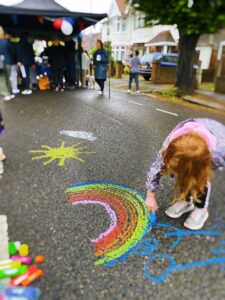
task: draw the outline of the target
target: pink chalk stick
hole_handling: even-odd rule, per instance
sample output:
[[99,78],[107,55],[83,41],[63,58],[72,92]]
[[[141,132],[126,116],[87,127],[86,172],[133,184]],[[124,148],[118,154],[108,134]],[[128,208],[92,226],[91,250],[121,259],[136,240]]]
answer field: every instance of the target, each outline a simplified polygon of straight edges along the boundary
[[31,257],[27,257],[15,256],[11,256],[11,260],[15,261],[20,260],[22,264],[30,264],[32,260],[32,258]]

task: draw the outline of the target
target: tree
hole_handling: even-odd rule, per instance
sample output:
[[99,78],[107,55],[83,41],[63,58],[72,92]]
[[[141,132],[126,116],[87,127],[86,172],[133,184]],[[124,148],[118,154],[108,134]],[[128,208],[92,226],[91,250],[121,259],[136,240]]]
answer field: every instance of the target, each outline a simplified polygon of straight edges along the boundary
[[109,55],[109,60],[112,61],[113,61],[112,50],[112,48],[111,41],[107,41],[105,42],[104,43],[104,49],[108,51]]
[[175,86],[178,88],[179,94],[182,94],[193,91],[194,84],[193,75],[193,68],[195,49],[199,38],[201,34],[210,33],[214,33],[225,26],[225,0],[171,0],[167,1],[163,0],[130,0],[131,6],[140,11],[143,11],[146,15],[146,24],[150,24],[153,22],[159,24],[177,25],[180,37],[179,42],[179,56],[177,70],[177,77]]

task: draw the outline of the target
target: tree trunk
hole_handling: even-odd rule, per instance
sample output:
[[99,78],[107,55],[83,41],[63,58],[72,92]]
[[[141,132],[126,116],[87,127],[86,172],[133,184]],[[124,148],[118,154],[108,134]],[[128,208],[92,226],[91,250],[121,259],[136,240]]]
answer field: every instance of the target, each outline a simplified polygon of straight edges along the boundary
[[199,37],[199,35],[193,35],[195,34],[190,35],[182,34],[180,31],[179,48],[179,54],[177,70],[177,74],[176,83],[175,85],[178,89],[178,95],[186,94],[189,93],[193,92],[194,88],[194,72],[193,68],[194,62],[195,50]]

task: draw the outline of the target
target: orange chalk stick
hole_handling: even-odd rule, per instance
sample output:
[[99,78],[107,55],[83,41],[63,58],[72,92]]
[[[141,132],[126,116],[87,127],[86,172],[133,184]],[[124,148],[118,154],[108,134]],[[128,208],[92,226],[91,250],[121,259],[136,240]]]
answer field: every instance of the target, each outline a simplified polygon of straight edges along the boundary
[[34,260],[35,260],[36,263],[43,263],[45,260],[44,256],[43,256],[40,255],[36,256]]
[[20,284],[22,284],[22,286],[27,286],[33,282],[33,281],[42,276],[43,276],[44,273],[43,270],[39,269],[37,269],[37,271],[32,274]]
[[37,269],[38,271],[37,266],[33,265],[29,267],[27,272],[12,279],[11,278],[10,285],[13,286],[17,286],[19,285],[26,279],[31,275],[37,271]]

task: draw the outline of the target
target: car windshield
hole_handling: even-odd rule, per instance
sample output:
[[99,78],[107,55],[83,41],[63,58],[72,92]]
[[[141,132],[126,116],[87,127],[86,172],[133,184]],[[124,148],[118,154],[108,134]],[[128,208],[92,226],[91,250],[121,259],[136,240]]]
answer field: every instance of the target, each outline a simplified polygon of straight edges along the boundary
[[141,64],[148,63],[152,62],[154,55],[155,54],[147,53],[149,54],[145,54],[141,59],[141,63],[143,63]]
[[165,55],[161,53],[146,53],[141,59],[141,64],[147,64],[145,63],[151,64],[153,60],[158,60],[162,62],[175,63],[177,63],[178,59],[178,56],[176,55]]
[[178,56],[166,56],[162,57],[162,59],[163,62],[173,63],[177,63],[178,59]]

